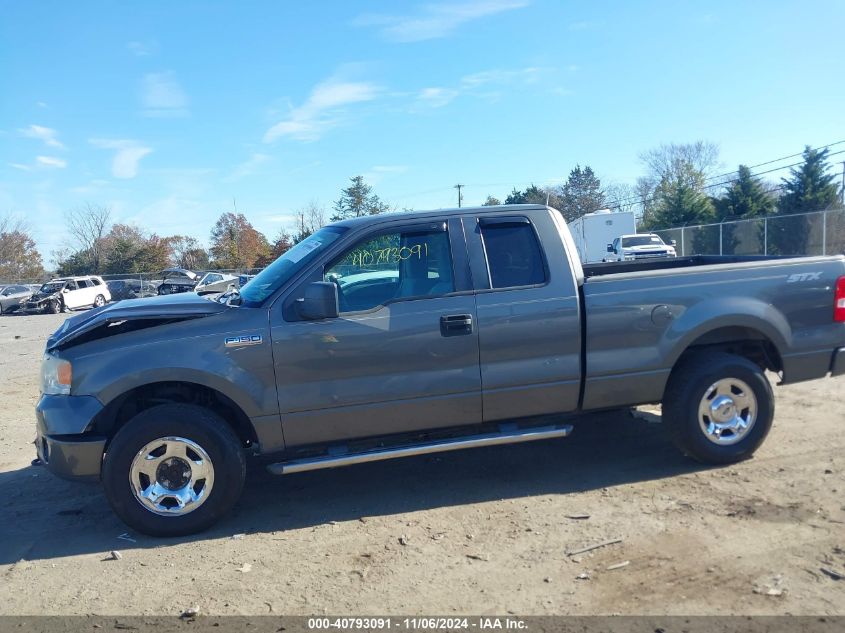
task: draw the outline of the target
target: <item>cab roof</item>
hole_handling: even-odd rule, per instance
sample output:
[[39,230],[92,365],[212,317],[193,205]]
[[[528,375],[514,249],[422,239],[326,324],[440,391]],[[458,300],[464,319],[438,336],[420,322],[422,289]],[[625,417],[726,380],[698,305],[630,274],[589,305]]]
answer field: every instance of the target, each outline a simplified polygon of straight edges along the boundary
[[444,218],[458,215],[475,214],[488,214],[512,211],[543,210],[551,208],[544,205],[536,204],[513,204],[511,205],[479,206],[441,209],[422,211],[396,211],[375,215],[353,218],[331,223],[327,226],[338,226],[350,228],[358,227],[364,224],[368,224],[379,219],[391,219],[399,217],[406,218],[411,220],[422,219]]

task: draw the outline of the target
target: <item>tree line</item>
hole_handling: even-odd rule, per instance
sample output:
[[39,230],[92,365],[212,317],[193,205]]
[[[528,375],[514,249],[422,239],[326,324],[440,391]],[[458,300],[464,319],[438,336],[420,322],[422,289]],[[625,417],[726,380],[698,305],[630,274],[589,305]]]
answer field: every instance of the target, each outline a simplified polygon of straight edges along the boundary
[[[551,187],[528,186],[525,190],[514,189],[504,200],[505,204],[528,203],[547,204],[558,209],[569,223],[587,213],[606,208],[619,211],[637,210],[640,215],[638,230],[647,231],[739,220],[789,216],[817,211],[843,209],[842,201],[829,160],[829,149],[804,148],[801,162],[793,166],[780,183],[769,182],[754,174],[747,165],[739,165],[736,172],[716,174],[719,164],[718,146],[701,140],[695,143],[662,145],[640,155],[646,173],[633,185],[615,184],[605,187],[590,167],[576,165],[564,184]],[[759,241],[765,240],[771,254],[798,254],[807,252],[810,230],[794,221],[771,222],[766,236],[760,230]],[[719,252],[719,232],[697,232],[693,242],[694,251],[704,253]],[[728,254],[737,247],[736,225],[726,224],[722,230],[722,250]],[[499,199],[488,195],[484,205],[502,204]],[[845,250],[845,234],[840,239]]]
[[[717,174],[720,153],[714,143],[700,141],[689,144],[668,144],[649,150],[639,156],[645,172],[633,185],[616,183],[604,185],[590,166],[575,165],[564,184],[548,187],[531,184],[523,190],[515,188],[502,200],[490,195],[481,204],[488,205],[531,203],[546,204],[559,210],[568,222],[598,209],[639,212],[639,229],[648,231],[733,220],[785,216],[814,211],[843,208],[829,159],[829,150],[806,147],[801,159],[779,183],[766,181],[744,165],[729,174]],[[113,222],[110,208],[90,203],[68,212],[64,221],[69,245],[53,254],[57,275],[154,272],[172,266],[194,270],[213,269],[247,269],[265,266],[328,222],[397,210],[381,199],[361,175],[352,177],[330,210],[313,201],[295,213],[295,227],[281,230],[272,240],[256,229],[242,212],[222,212],[210,230],[208,249],[191,235],[162,236],[134,225]],[[6,216],[0,219],[0,280],[35,278],[45,274],[42,257],[26,224]],[[766,237],[770,253],[805,253],[810,233],[789,222],[772,222]],[[698,232],[692,245],[697,252],[713,252],[719,234]],[[726,224],[722,231],[723,252],[732,252],[737,242],[734,225]]]

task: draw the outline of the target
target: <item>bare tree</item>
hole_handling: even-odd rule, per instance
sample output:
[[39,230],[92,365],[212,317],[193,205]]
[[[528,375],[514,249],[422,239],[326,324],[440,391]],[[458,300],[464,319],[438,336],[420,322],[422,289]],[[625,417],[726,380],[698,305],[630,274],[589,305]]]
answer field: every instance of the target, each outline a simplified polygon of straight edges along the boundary
[[615,211],[626,212],[634,211],[641,202],[640,197],[635,186],[625,183],[612,183],[605,188],[604,193],[607,207]]
[[326,209],[315,200],[311,200],[307,205],[296,212],[296,230],[293,238],[295,243],[301,241],[309,236],[324,226],[326,222]]
[[68,233],[74,242],[77,252],[87,252],[93,272],[100,272],[102,265],[105,248],[105,237],[108,231],[111,217],[111,209],[108,207],[86,203],[84,207],[79,207],[68,212],[66,221]]

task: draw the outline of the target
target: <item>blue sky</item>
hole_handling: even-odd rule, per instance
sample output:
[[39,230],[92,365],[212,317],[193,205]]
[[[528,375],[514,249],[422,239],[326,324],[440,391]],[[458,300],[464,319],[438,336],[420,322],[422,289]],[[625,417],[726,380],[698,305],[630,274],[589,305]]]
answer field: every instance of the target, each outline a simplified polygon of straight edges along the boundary
[[382,198],[400,207],[435,208],[455,205],[454,183],[464,183],[465,204],[481,203],[488,193],[503,198],[512,187],[563,180],[575,163],[589,164],[605,182],[633,182],[642,170],[637,154],[662,143],[707,140],[718,143],[725,168],[753,164],[845,138],[845,89],[843,80],[845,2],[569,2],[561,0],[433,0],[429,2],[7,2],[0,23],[0,214],[11,213],[26,219],[46,260],[63,242],[62,220],[66,211],[85,202],[110,206],[116,219],[162,234],[191,234],[205,242],[218,214],[236,207],[272,239],[312,199],[329,207],[351,175],[363,174]]

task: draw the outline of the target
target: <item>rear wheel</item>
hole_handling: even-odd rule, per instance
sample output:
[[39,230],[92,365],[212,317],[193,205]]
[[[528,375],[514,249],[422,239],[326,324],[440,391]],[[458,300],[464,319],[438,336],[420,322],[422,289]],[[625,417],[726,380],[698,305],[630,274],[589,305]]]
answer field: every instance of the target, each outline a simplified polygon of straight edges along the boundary
[[141,412],[119,430],[107,449],[103,470],[103,482],[106,495],[113,509],[124,522],[137,531],[154,536],[178,536],[196,533],[208,528],[231,509],[239,498],[245,478],[245,457],[238,438],[224,420],[214,412],[193,405],[177,404],[163,404]]
[[770,431],[774,414],[774,398],[770,384],[761,368],[745,358],[722,352],[703,352],[684,358],[672,373],[664,396],[663,417],[669,423],[675,444],[686,454],[701,462],[715,464],[734,463],[751,457]]

